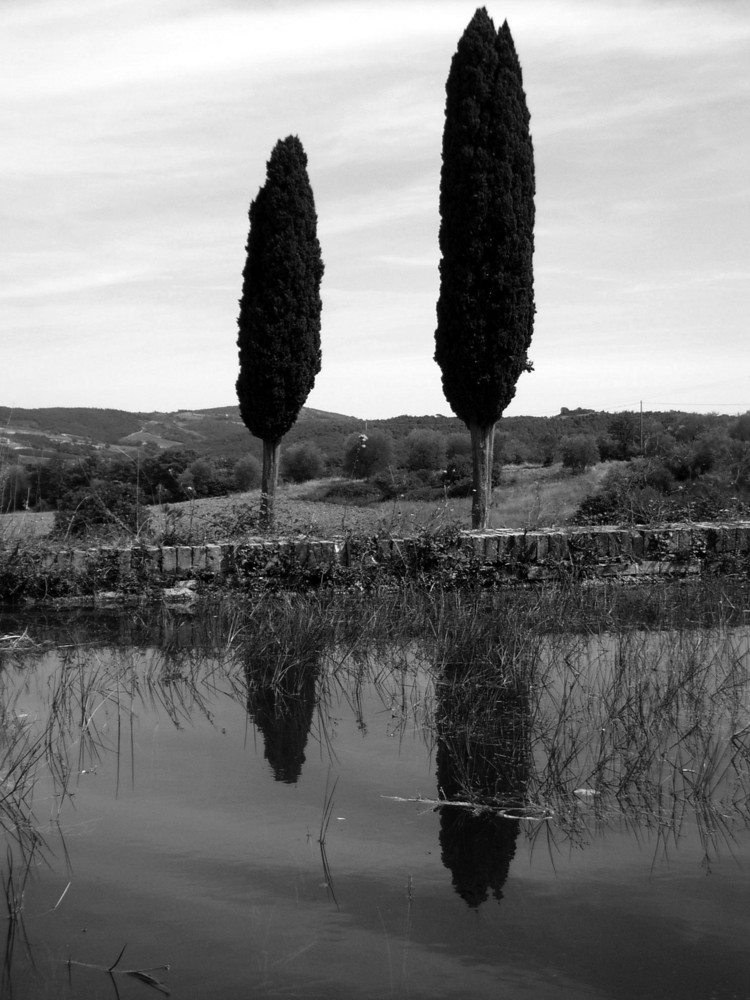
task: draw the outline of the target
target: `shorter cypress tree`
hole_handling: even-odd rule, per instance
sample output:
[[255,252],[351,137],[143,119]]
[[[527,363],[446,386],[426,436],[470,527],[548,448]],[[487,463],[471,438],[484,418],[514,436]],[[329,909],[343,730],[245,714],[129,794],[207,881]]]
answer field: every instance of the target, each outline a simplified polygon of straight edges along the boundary
[[267,179],[249,208],[249,231],[238,322],[238,339],[240,370],[236,385],[241,416],[249,431],[264,442],[261,493],[261,525],[271,528],[282,437],[292,428],[321,368],[320,324],[321,310],[320,288],[324,267],[317,235],[317,215],[307,171],[307,158],[299,138],[291,135],[277,143],[267,164]]

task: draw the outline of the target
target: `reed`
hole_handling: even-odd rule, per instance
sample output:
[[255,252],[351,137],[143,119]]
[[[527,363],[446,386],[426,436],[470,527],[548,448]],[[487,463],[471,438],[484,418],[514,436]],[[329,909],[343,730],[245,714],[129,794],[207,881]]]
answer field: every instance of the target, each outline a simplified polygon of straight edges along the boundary
[[[211,720],[215,699],[228,696],[252,713],[286,713],[291,734],[317,727],[316,739],[332,763],[323,798],[318,841],[327,885],[334,889],[326,847],[337,781],[330,706],[344,696],[364,730],[364,688],[374,689],[388,712],[393,735],[411,730],[433,751],[438,777],[436,793],[420,800],[443,813],[489,813],[501,823],[518,824],[535,843],[579,844],[604,828],[651,830],[664,851],[691,824],[702,836],[706,860],[750,821],[750,640],[748,588],[740,583],[705,581],[694,587],[661,585],[635,590],[619,587],[562,587],[540,591],[486,592],[403,589],[374,596],[288,595],[223,602],[188,620],[161,611],[153,622],[134,621],[130,647],[102,652],[73,621],[70,642],[15,622],[0,637],[0,821],[6,845],[2,883],[8,920],[6,957],[23,937],[24,898],[37,861],[48,856],[63,805],[83,772],[115,758],[117,791],[123,766],[134,780],[137,764],[132,727],[145,706],[182,727],[199,715]],[[35,812],[41,783],[52,805],[45,827]],[[416,800],[413,789],[393,788],[393,799]],[[118,624],[118,640],[129,638]]]

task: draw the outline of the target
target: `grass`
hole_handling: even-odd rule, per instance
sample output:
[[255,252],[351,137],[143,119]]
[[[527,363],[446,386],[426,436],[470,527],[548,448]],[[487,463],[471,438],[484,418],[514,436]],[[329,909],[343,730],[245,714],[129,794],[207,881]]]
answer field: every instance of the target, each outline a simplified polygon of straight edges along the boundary
[[[178,727],[200,714],[210,719],[215,698],[229,694],[257,718],[259,710],[286,714],[285,732],[299,735],[302,748],[312,726],[323,752],[331,745],[331,709],[343,694],[365,728],[361,707],[364,686],[374,685],[397,730],[416,730],[435,753],[439,791],[426,805],[506,824],[524,823],[528,835],[554,845],[580,845],[601,828],[651,830],[664,852],[691,825],[702,836],[707,866],[717,849],[750,823],[750,588],[747,583],[712,580],[686,586],[568,588],[490,593],[405,590],[372,598],[288,595],[221,602],[193,620],[185,640],[167,611],[153,624],[162,638],[158,653],[144,651],[151,641],[146,623],[134,623],[132,645],[102,653],[99,645],[38,636],[17,626],[0,638],[0,821],[7,841],[2,885],[7,914],[6,963],[17,940],[25,940],[24,896],[38,861],[48,857],[60,810],[79,775],[109,756],[117,761],[117,788],[123,771],[136,767],[131,725],[143,704],[154,706]],[[326,846],[336,781],[333,752],[318,836],[325,876],[332,889]],[[33,715],[21,711],[19,691],[28,699],[34,663],[45,664]],[[45,834],[33,810],[40,781],[52,805]],[[393,798],[415,800],[415,790],[393,787]],[[450,836],[448,819],[440,836]]]
[[[471,522],[471,499],[445,497],[435,501],[414,501],[407,497],[365,505],[325,502],[320,499],[335,481],[329,479],[280,486],[276,503],[276,534],[321,537],[382,534],[404,537],[457,524],[467,529]],[[528,529],[566,525],[582,499],[592,492],[612,464],[599,465],[580,476],[572,476],[557,465],[548,468],[507,466],[503,473],[503,481],[494,491],[489,526]],[[158,544],[200,544],[216,541],[229,541],[258,533],[259,490],[247,493],[201,499],[149,508],[149,522],[139,537],[143,541]],[[23,511],[0,515],[0,546],[53,541],[54,514]],[[132,542],[134,537],[113,530],[92,537],[112,544]]]

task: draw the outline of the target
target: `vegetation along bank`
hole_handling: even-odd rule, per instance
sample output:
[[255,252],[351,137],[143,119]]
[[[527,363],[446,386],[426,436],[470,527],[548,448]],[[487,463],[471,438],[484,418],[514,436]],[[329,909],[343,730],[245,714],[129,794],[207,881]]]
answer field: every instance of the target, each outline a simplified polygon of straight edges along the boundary
[[588,527],[567,529],[462,531],[450,530],[401,539],[388,537],[321,539],[249,538],[244,541],[195,545],[136,545],[116,547],[40,549],[20,548],[6,554],[0,567],[0,594],[7,603],[76,597],[156,597],[186,598],[213,587],[265,590],[307,589],[334,586],[364,590],[410,581],[424,586],[499,585],[596,580],[648,580],[658,577],[681,578],[720,573],[746,574],[750,566],[750,521],[728,524],[702,523],[653,528]]

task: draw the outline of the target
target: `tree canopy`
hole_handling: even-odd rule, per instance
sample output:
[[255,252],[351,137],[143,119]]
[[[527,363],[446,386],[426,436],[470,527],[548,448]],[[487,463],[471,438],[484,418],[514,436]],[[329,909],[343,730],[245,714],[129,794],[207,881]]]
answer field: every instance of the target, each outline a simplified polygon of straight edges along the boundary
[[307,172],[307,158],[298,136],[290,136],[276,144],[267,165],[267,179],[249,208],[249,231],[238,327],[240,372],[236,385],[241,417],[251,433],[263,441],[263,463],[261,493],[261,523],[268,528],[272,524],[281,440],[294,424],[321,368],[320,323],[321,309],[320,286],[324,269],[317,234],[317,219],[313,195]]
[[249,209],[250,224],[238,322],[240,370],[236,385],[242,419],[252,434],[266,441],[278,442],[294,424],[321,368],[320,324],[321,308],[320,288],[324,267],[317,235],[317,218],[312,190],[307,172],[307,158],[299,137],[289,136],[276,144],[267,165],[267,179]]
[[455,414],[468,425],[472,439],[473,486],[472,524],[475,529],[486,525],[492,489],[494,426],[513,397],[520,373],[531,369],[527,354],[533,330],[534,302],[533,292],[534,160],[521,69],[507,22],[497,31],[485,8],[477,10],[460,40],[448,75],[440,195],[440,294],[438,299],[435,359],[441,368],[444,394]]
[[454,412],[467,424],[494,425],[514,396],[518,378],[529,366],[527,355],[533,329],[534,305],[533,289],[534,161],[521,69],[507,22],[497,31],[485,8],[477,10],[460,40],[448,75],[440,197],[440,283],[435,358],[441,368],[445,395]]

